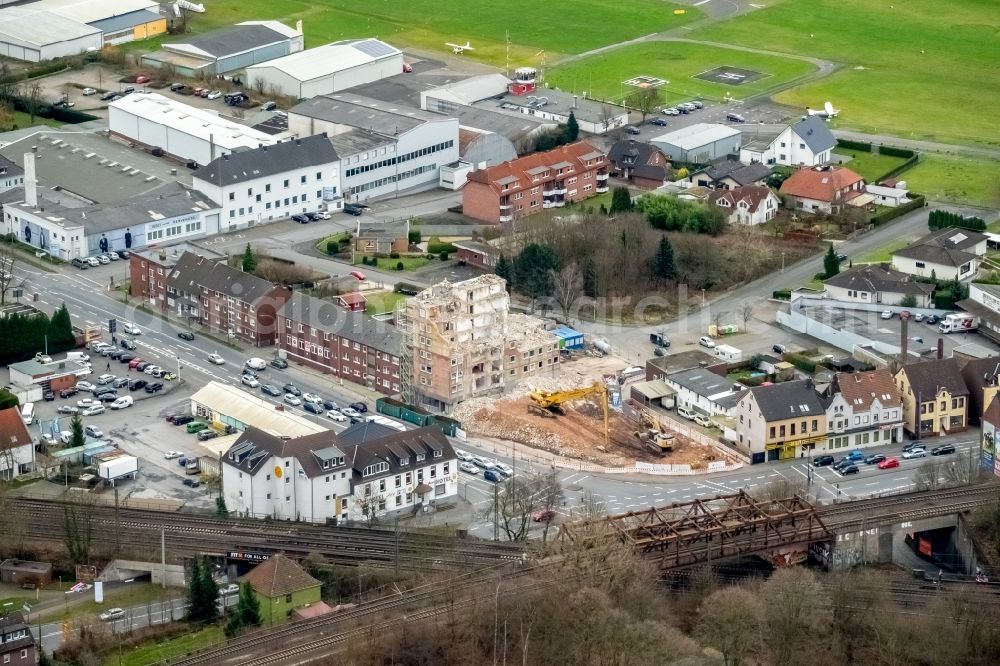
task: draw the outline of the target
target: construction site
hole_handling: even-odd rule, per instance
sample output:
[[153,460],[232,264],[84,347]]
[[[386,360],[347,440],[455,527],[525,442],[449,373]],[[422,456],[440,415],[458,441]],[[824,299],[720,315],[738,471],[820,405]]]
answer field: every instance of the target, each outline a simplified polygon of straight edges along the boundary
[[672,420],[653,410],[634,408],[623,399],[620,408],[610,408],[612,393],[623,390],[620,384],[627,367],[620,361],[609,357],[581,356],[561,364],[552,376],[529,378],[521,381],[502,398],[477,398],[459,404],[452,414],[469,434],[512,441],[561,456],[612,467],[631,465],[636,461],[666,464],[688,464],[693,469],[704,469],[710,463],[724,458],[722,452],[716,447],[696,441],[679,432]]

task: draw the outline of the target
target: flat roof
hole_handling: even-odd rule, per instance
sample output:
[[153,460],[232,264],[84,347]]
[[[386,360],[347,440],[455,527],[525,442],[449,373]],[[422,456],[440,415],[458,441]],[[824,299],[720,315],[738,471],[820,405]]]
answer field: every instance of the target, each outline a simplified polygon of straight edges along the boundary
[[654,138],[650,141],[670,144],[684,150],[691,150],[721,140],[741,135],[741,130],[726,125],[711,123],[697,123],[695,124]]
[[[505,94],[500,100],[488,99],[477,102],[473,106],[486,109],[499,110],[521,114],[519,108],[533,108],[543,112],[567,117],[572,110],[576,118],[593,123],[601,122],[606,108],[615,117],[627,114],[626,110],[617,105],[593,100],[577,95],[553,89],[537,89],[530,94],[522,95]],[[542,106],[537,106],[542,100],[546,100]]]
[[671,374],[666,376],[666,381],[674,383],[704,397],[711,397],[733,392],[733,387],[738,383],[714,373],[705,368],[695,368]]
[[657,399],[676,394],[676,392],[671,388],[661,379],[655,379],[647,381],[638,382],[631,385],[631,389],[637,391],[649,400]]
[[193,243],[189,241],[182,241],[178,243],[167,245],[153,244],[145,248],[131,253],[146,259],[151,260],[157,263],[161,262],[160,254],[165,253],[175,261],[186,252],[190,252],[211,259],[224,259],[225,255]]
[[380,101],[345,91],[338,93],[314,97],[299,104],[292,108],[289,113],[349,126],[388,136],[395,136],[420,126],[428,122],[438,122],[442,120],[441,116],[410,107]]
[[502,74],[496,73],[491,73],[471,77],[426,90],[421,96],[452,100],[458,103],[468,105],[492,97],[506,93],[511,80]]
[[105,33],[117,32],[155,21],[161,18],[159,12],[155,9],[144,9],[91,22],[89,24],[100,29]]
[[329,138],[337,153],[342,158],[383,146],[393,145],[393,140],[380,134],[374,134],[357,128],[353,128],[345,132],[337,134]]
[[194,107],[156,93],[129,95],[109,103],[109,111],[117,110],[141,117],[147,121],[170,127],[205,141],[212,141],[219,147],[229,151],[241,148],[257,148],[260,144],[273,145],[278,140],[273,136],[224,118],[210,110]]
[[402,56],[402,52],[394,47],[377,39],[372,38],[360,40],[344,40],[309,49],[247,67],[248,77],[251,71],[272,68],[279,70],[300,81],[308,81],[337,72],[396,56]]
[[36,8],[34,4],[5,7],[0,12],[0,39],[11,43],[39,48],[51,44],[75,40],[91,36],[99,41],[101,33],[99,29],[40,8]]
[[33,8],[44,9],[65,18],[85,24],[93,23],[143,10],[152,9],[158,16],[158,3],[154,0],[114,0],[110,2],[96,2],[92,0],[37,0],[26,6]]
[[277,409],[281,405],[277,405],[234,386],[230,386],[213,380],[191,396],[190,400],[243,423],[279,437],[287,436],[293,438],[316,433],[325,432],[329,429],[298,415]]

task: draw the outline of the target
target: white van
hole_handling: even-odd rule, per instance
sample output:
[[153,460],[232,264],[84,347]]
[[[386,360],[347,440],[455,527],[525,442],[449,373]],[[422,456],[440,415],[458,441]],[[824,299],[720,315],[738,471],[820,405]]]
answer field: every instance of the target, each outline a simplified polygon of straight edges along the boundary
[[676,407],[678,415],[688,420],[695,420],[695,413],[687,408],[680,405]]
[[34,404],[29,402],[22,406],[21,414],[23,421],[26,426],[32,425],[34,421]]

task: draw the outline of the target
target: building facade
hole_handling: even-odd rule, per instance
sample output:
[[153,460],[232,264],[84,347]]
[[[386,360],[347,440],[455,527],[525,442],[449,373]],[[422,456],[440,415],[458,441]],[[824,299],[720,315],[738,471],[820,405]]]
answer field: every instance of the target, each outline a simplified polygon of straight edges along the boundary
[[477,397],[502,394],[506,387],[528,377],[553,373],[559,362],[559,338],[545,329],[542,320],[525,315],[509,314],[509,299],[503,279],[493,275],[484,275],[473,279],[452,284],[446,281],[421,292],[407,302],[405,313],[399,324],[403,332],[408,362],[412,368],[409,380],[419,405],[443,412],[461,401]]
[[260,606],[260,617],[262,622],[269,625],[285,621],[290,618],[295,609],[321,602],[322,583],[311,576],[303,568],[280,553],[272,556],[239,579],[241,583],[250,587]]
[[35,459],[34,443],[31,438],[18,407],[10,407],[0,411],[0,482],[10,481],[33,471]]
[[825,290],[831,299],[850,303],[900,305],[905,298],[912,297],[915,302],[915,307],[924,308],[933,307],[932,297],[934,285],[916,281],[910,275],[891,269],[887,264],[868,264],[850,268],[824,281]]
[[402,389],[401,360],[403,339],[396,327],[384,321],[371,318],[360,312],[353,312],[333,303],[295,292],[278,312],[277,343],[289,359],[388,395],[396,394]]
[[545,209],[564,207],[567,203],[585,199],[608,190],[608,166],[605,154],[584,140],[545,152],[532,154],[497,166],[471,172],[462,193],[463,214],[485,222],[502,223],[522,218]]
[[230,267],[223,262],[218,262],[186,251],[176,263],[167,280],[167,307],[179,316],[186,317],[211,330],[237,338],[255,346],[269,346],[275,344],[277,314],[291,295],[290,290]]
[[781,202],[769,188],[762,186],[743,186],[735,188],[717,191],[710,199],[715,205],[724,211],[730,224],[755,226],[769,221],[775,217]]
[[864,194],[865,183],[862,177],[850,170],[842,167],[829,166],[802,167],[782,183],[779,193],[788,198],[791,207],[800,212],[821,212],[827,214],[838,214],[853,201]]
[[142,300],[162,310],[167,309],[167,281],[173,268],[182,255],[187,252],[203,256],[211,260],[220,261],[224,260],[225,256],[188,243],[181,243],[176,245],[158,249],[148,249],[131,252],[128,259],[129,271],[129,293],[130,297]]
[[340,176],[340,160],[335,149],[324,134],[300,138],[222,156],[195,172],[193,179],[196,187],[220,205],[220,229],[230,231],[288,218],[292,215],[323,210],[340,211],[343,205]]
[[752,388],[742,397],[737,405],[735,414],[737,441],[739,447],[749,452],[752,463],[796,458],[826,443],[827,437],[826,411],[811,380],[806,379]]
[[759,162],[765,164],[777,164],[789,166],[816,166],[828,163],[833,150],[836,146],[836,140],[823,118],[811,116],[785,128],[774,139],[761,141],[752,139],[740,149],[740,160],[746,162]]
[[969,393],[955,359],[949,358],[915,363],[905,366],[896,373],[894,380],[903,400],[904,410],[904,428],[913,437],[921,438],[946,435],[966,431],[968,423],[968,399]]
[[742,138],[741,130],[726,125],[705,123],[697,123],[684,128],[651,139],[651,143],[658,148],[671,160],[699,164],[703,164],[731,155],[739,155]]
[[955,228],[947,228],[936,231],[893,253],[892,264],[895,269],[909,275],[921,277],[934,277],[940,280],[966,280],[975,277],[987,251],[987,236],[978,232]]
[[6,666],[34,666],[38,661],[36,645],[29,626],[19,611],[15,610],[0,618],[0,662]]
[[902,399],[888,369],[883,368],[874,371],[857,373],[838,373],[835,377],[831,395],[826,407],[826,420],[828,428],[828,440],[825,450],[831,453],[847,449],[898,443],[903,441],[903,414]]

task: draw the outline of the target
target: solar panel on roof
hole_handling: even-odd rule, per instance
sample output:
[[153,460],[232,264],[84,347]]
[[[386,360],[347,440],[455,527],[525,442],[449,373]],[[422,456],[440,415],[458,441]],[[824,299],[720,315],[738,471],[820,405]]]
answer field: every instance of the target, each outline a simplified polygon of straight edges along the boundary
[[352,46],[356,49],[367,55],[377,58],[395,53],[396,49],[378,40],[371,39],[356,43]]

